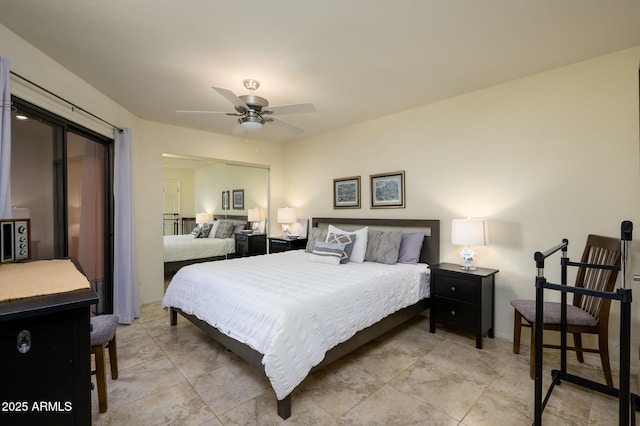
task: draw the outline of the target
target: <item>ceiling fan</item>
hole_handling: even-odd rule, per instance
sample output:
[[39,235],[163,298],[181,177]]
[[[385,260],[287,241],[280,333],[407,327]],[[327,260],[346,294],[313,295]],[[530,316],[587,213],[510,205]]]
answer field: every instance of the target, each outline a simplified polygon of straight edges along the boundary
[[235,112],[181,110],[175,111],[181,113],[222,114],[238,117],[239,126],[233,132],[238,133],[244,131],[256,131],[261,129],[265,123],[272,123],[276,126],[295,134],[299,134],[305,131],[303,129],[273,116],[274,115],[287,114],[310,113],[316,112],[314,105],[310,103],[293,104],[274,106],[269,107],[268,100],[252,93],[260,87],[259,81],[252,79],[245,79],[243,82],[246,89],[250,90],[250,94],[238,96],[231,91],[227,89],[216,87],[211,87],[217,92],[234,105]]

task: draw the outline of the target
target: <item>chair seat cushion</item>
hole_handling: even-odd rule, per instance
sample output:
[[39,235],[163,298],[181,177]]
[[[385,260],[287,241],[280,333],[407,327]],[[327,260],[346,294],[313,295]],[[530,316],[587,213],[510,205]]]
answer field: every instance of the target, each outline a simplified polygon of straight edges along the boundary
[[118,316],[114,315],[98,315],[100,316],[91,317],[90,320],[92,328],[91,335],[90,333],[91,346],[103,345],[112,340],[115,334],[118,323]]
[[[593,316],[579,308],[568,304],[567,307],[567,324],[579,326],[596,326],[598,322]],[[536,305],[535,300],[512,300],[511,304],[527,321],[531,323],[535,322],[536,316]],[[561,303],[555,302],[544,302],[543,323],[548,324],[560,324],[561,314]]]

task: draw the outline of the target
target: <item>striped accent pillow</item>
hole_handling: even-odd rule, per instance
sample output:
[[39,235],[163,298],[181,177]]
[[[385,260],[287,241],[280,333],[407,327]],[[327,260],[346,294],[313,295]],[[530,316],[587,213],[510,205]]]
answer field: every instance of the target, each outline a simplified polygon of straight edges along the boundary
[[351,254],[356,238],[356,234],[338,234],[332,233],[327,236],[326,241],[333,243],[344,243],[346,244],[341,257],[340,263],[343,264],[348,263],[350,258]]
[[342,257],[346,243],[332,243],[320,241],[316,241],[315,247],[312,252],[311,260],[316,262],[332,264],[339,265]]

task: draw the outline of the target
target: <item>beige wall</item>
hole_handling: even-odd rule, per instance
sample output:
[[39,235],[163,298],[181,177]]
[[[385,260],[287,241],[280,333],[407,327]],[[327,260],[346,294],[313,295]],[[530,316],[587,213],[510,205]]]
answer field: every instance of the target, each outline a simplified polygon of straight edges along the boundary
[[[195,181],[196,191],[195,203],[197,212],[205,212],[217,215],[248,215],[248,209],[259,207],[266,210],[268,206],[269,182],[269,170],[265,168],[252,166],[220,163],[195,169]],[[233,190],[244,189],[244,209],[233,209]],[[231,209],[222,210],[222,191],[229,191]]]
[[[588,232],[619,237],[620,222],[627,218],[640,226],[638,74],[639,47],[529,77],[289,144],[285,150],[287,204],[299,208],[302,215],[425,218],[441,219],[441,261],[459,262],[458,248],[450,245],[451,218],[484,217],[489,219],[490,246],[477,248],[477,265],[500,269],[496,284],[496,335],[512,339],[513,313],[509,303],[513,298],[533,298],[535,269],[533,253],[559,243],[564,236],[570,240],[570,256],[580,256]],[[369,174],[398,171],[406,171],[406,209],[370,210]],[[362,176],[362,209],[334,211],[332,207],[332,179],[356,175]],[[639,336],[640,304],[634,306],[634,333]],[[638,257],[639,244],[634,243],[632,271],[640,272]],[[611,328],[616,340],[618,325],[616,317]],[[638,359],[636,343],[632,359]]]

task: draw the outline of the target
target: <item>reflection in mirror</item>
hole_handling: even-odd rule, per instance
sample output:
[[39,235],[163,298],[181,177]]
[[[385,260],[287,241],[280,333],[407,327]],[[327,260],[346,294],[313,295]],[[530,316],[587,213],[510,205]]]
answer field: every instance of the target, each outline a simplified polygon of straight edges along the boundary
[[[214,219],[228,219],[237,224],[246,225],[246,229],[254,229],[254,224],[257,232],[266,233],[269,207],[269,168],[261,165],[238,163],[233,163],[223,160],[164,153],[163,158],[163,224],[162,229],[165,242],[164,259],[166,272],[197,261],[224,259],[235,252],[235,240],[233,236],[227,237],[218,232],[219,239],[210,233],[210,239],[225,247],[201,253],[175,253],[171,244],[177,240],[195,239],[190,234],[207,222],[212,223]],[[233,229],[239,233],[241,226]],[[249,223],[250,212],[252,221],[257,223]],[[198,243],[211,242],[202,240]]]

